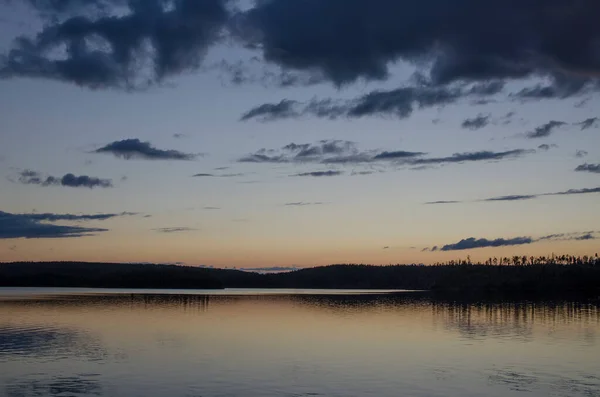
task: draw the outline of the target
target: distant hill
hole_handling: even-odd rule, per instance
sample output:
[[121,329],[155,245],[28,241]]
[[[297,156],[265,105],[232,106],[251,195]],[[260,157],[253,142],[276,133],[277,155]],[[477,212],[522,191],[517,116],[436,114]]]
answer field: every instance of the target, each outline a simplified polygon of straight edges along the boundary
[[429,266],[419,265],[397,265],[383,266],[361,265],[333,265],[303,269],[284,273],[264,274],[235,270],[166,265],[63,262],[24,262],[0,264],[0,286],[101,287],[106,288],[267,288],[372,289],[399,289],[428,290],[441,294],[497,294],[539,296],[543,297],[575,295],[600,297],[600,259],[586,257],[565,261],[547,259],[543,261],[520,262],[516,264],[473,264],[462,261]]
[[223,288],[221,281],[213,276],[208,269],[180,266],[144,264],[91,263],[81,262],[14,262],[0,264],[0,286],[41,287],[75,287],[98,288],[207,288],[211,289]]

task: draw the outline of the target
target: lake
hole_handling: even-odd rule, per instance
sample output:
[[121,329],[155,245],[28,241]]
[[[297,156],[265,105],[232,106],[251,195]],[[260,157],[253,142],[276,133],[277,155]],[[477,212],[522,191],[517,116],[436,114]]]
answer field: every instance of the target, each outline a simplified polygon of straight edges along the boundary
[[258,290],[180,291],[54,289],[0,289],[0,397],[40,396],[207,397],[395,396],[452,397],[479,396],[600,396],[600,304],[581,302],[459,302],[435,299],[417,292],[365,291]]

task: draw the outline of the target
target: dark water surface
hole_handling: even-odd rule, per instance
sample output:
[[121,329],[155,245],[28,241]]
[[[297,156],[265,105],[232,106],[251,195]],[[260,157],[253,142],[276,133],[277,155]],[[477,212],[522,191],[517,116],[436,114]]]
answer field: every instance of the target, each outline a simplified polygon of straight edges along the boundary
[[19,289],[0,289],[0,396],[124,396],[204,397],[337,396],[453,396],[600,396],[600,305],[592,303],[552,302],[463,303],[435,300],[414,293],[392,294],[378,293],[360,294],[355,291],[254,291],[230,290],[214,292],[204,291],[118,291]]

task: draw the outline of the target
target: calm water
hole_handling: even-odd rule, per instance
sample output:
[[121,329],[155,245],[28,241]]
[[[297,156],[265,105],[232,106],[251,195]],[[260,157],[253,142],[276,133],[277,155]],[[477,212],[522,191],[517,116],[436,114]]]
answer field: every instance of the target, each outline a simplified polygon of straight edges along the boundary
[[308,291],[272,291],[261,296],[260,291],[219,291],[217,295],[153,293],[149,291],[117,291],[80,290],[0,289],[0,396],[119,396],[210,397],[214,396],[257,397],[284,396],[391,396],[600,396],[600,306],[571,302],[541,303],[464,304],[430,300],[413,293],[361,295],[342,291],[327,296],[323,290],[312,296]]

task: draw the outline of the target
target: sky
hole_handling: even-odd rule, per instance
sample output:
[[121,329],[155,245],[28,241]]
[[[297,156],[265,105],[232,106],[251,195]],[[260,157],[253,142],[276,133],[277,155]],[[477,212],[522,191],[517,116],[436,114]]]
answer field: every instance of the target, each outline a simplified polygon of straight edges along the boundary
[[600,234],[600,24],[600,3],[593,0],[277,0],[0,0],[0,261],[58,260],[171,263],[236,268],[301,267],[339,263],[432,263],[469,256],[476,261],[495,256],[564,254],[585,255],[597,253]]

